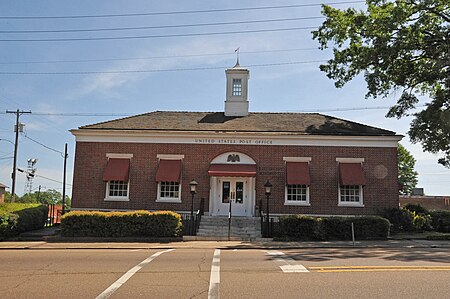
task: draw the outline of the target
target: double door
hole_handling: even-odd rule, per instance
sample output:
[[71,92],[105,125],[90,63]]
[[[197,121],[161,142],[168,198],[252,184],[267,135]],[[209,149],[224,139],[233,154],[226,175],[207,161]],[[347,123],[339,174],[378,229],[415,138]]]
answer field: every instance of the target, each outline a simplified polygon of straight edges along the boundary
[[220,178],[219,181],[219,192],[220,208],[219,210],[221,215],[227,215],[231,207],[231,212],[232,216],[247,216],[248,186],[248,179],[242,178]]

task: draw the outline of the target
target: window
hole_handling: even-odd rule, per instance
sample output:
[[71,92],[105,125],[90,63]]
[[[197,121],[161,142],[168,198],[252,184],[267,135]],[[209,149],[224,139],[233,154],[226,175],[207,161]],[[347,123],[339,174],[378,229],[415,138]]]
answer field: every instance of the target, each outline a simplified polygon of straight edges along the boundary
[[122,157],[123,155],[117,158],[108,157],[107,165],[104,171],[103,178],[106,183],[106,193],[105,200],[118,201],[129,201],[129,180],[130,162],[130,158]]
[[349,203],[360,203],[361,199],[362,191],[362,187],[358,185],[343,185],[345,186],[340,186],[340,202]]
[[242,80],[240,79],[233,79],[232,91],[232,95],[235,96],[241,96],[242,94]]
[[108,198],[115,197],[123,197],[127,198],[128,196],[128,182],[124,181],[109,181],[108,184]]
[[362,165],[363,159],[351,158],[337,158],[338,163],[339,167],[339,197],[338,206],[363,207],[363,187],[366,183],[364,172]]
[[307,200],[308,186],[306,185],[292,184],[294,185],[287,185],[287,201],[289,201],[306,202]]
[[[156,180],[158,184],[157,202],[181,202],[181,172],[182,164],[180,159],[160,159],[156,175]],[[172,158],[167,156],[166,158]]]
[[309,186],[311,183],[309,172],[309,162],[311,161],[311,157],[285,157],[283,158],[286,162],[286,176],[285,199],[285,205],[300,205],[309,206]]
[[160,182],[159,185],[159,197],[160,199],[165,198],[171,199],[175,198],[178,199],[179,197],[179,190],[180,186],[179,183],[175,182]]

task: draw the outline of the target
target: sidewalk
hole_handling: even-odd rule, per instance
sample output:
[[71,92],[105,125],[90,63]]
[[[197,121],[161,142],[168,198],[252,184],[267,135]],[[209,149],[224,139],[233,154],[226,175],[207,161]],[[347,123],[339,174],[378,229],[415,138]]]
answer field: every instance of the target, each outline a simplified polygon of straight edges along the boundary
[[58,227],[51,227],[36,231],[25,233],[20,236],[18,241],[10,241],[0,242],[0,250],[5,250],[38,249],[42,250],[61,249],[165,249],[172,248],[197,249],[202,248],[207,249],[211,248],[230,249],[293,249],[316,248],[450,248],[450,241],[444,240],[437,240],[435,241],[420,239],[426,235],[396,235],[393,239],[387,240],[365,241],[356,241],[354,244],[350,241],[305,242],[280,242],[269,239],[261,239],[254,241],[205,241],[193,240],[186,241],[170,239],[165,240],[138,238],[119,239],[105,240],[93,238],[62,238],[55,235],[59,232]]

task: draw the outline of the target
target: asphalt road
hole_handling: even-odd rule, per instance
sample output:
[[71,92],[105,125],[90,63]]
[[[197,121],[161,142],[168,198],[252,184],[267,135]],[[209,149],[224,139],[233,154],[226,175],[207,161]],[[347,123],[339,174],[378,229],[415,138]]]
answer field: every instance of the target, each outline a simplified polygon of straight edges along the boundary
[[280,250],[260,249],[249,249],[177,248],[172,250],[162,249],[104,249],[0,250],[0,298],[108,298],[175,298],[359,298],[450,298],[450,254],[448,248],[317,248]]

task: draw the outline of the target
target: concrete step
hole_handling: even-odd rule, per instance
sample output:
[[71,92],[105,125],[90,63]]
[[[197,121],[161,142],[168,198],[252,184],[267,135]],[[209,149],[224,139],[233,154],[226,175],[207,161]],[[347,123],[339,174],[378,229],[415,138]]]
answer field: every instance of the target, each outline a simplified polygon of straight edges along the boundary
[[[229,220],[228,217],[207,216],[203,216],[197,234],[198,237],[203,238],[202,240],[224,240],[228,240],[228,224]],[[252,217],[235,217],[231,219],[230,232],[230,238],[237,238],[240,240],[253,240],[261,237],[261,231],[260,218]]]

